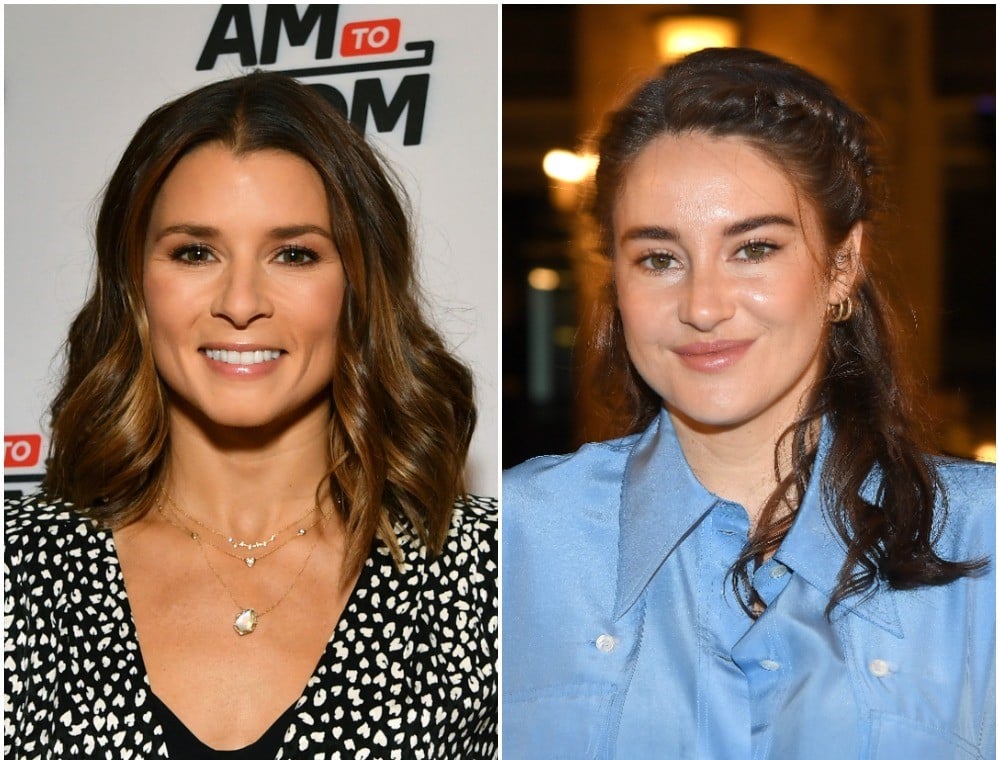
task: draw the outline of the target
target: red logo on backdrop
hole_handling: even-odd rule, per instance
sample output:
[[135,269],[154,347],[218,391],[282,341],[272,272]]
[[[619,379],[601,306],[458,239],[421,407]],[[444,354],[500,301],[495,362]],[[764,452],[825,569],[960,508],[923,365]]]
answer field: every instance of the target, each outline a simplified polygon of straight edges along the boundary
[[345,57],[354,56],[392,53],[397,49],[400,37],[401,21],[397,18],[357,22],[346,24],[343,29],[340,54]]
[[40,459],[42,440],[41,435],[35,434],[27,435],[8,435],[4,436],[5,450],[5,468],[24,468],[36,466]]

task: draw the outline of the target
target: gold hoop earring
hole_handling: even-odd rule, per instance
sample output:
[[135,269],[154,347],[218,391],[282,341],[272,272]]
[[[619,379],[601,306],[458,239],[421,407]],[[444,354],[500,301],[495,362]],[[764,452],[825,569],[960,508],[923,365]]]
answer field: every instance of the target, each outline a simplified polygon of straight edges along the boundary
[[848,297],[844,300],[835,304],[829,304],[827,310],[831,323],[840,323],[849,320],[852,315],[853,310],[852,297]]

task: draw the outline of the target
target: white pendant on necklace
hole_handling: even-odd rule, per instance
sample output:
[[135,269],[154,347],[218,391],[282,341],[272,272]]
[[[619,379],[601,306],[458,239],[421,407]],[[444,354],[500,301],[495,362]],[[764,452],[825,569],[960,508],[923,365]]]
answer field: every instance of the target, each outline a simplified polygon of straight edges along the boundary
[[247,566],[251,568],[253,567],[256,561],[255,557],[249,556],[245,558],[244,557],[244,561]]
[[256,629],[258,618],[257,614],[252,608],[248,608],[241,611],[236,617],[233,626],[234,629],[239,636],[243,636],[251,633]]

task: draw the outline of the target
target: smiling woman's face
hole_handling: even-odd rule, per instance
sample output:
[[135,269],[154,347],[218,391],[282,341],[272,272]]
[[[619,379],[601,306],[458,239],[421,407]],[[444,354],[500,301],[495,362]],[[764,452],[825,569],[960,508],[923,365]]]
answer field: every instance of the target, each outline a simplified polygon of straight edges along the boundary
[[[780,430],[791,424],[820,373],[827,320],[826,307],[845,298],[849,290],[842,278],[830,278],[825,268],[827,248],[816,211],[785,174],[744,139],[693,134],[660,137],[642,150],[626,173],[613,214],[615,284],[628,352],[641,377],[663,400],[670,412],[692,425],[718,430],[763,421]],[[848,242],[859,249],[859,227]]]
[[330,413],[325,391],[330,382],[336,355],[336,328],[344,296],[345,278],[340,256],[333,242],[325,188],[313,166],[291,153],[267,149],[238,156],[225,147],[214,143],[197,148],[180,160],[164,183],[153,205],[145,243],[143,290],[156,369],[172,393],[172,413],[188,414],[221,427],[253,427],[292,423],[305,417],[324,418]]

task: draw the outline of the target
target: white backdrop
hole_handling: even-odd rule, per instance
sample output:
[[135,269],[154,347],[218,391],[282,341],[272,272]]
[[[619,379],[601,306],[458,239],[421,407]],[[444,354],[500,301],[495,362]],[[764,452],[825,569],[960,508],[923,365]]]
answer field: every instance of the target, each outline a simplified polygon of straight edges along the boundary
[[[214,46],[207,45],[221,11],[218,5],[22,6],[4,8],[5,64],[5,282],[5,480],[7,489],[30,489],[41,473],[47,444],[47,407],[55,391],[64,336],[91,283],[92,233],[102,189],[134,131],[153,108],[195,87],[252,69],[295,71],[301,81],[329,86],[341,94],[354,119],[366,113],[366,134],[395,168],[410,195],[414,211],[423,284],[439,327],[476,375],[480,418],[469,461],[470,488],[479,494],[498,494],[498,149],[497,5],[297,6],[297,18],[280,22],[274,6],[235,6],[215,29]],[[276,61],[268,62],[265,48],[277,31]],[[432,41],[432,60],[426,63],[426,45],[405,46]],[[214,58],[212,69],[197,70],[199,61]],[[411,101],[395,116],[392,107],[403,105],[403,91]],[[355,91],[359,80],[365,96],[359,106]],[[425,90],[423,125],[417,116]],[[206,46],[223,52],[206,58]]]

